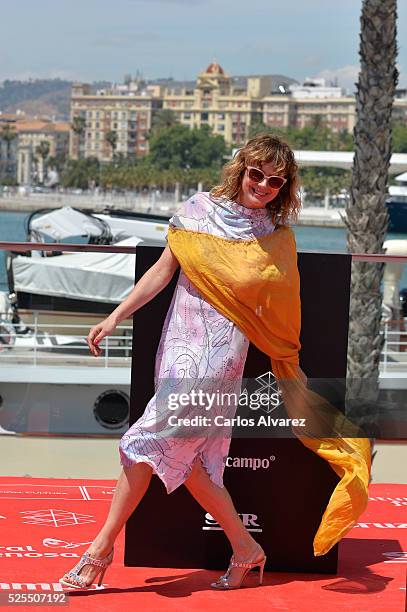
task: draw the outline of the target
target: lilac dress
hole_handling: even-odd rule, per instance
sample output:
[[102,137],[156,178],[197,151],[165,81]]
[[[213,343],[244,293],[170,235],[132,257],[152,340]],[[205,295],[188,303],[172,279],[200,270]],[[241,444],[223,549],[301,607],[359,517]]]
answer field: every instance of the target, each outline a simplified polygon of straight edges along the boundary
[[[179,279],[163,327],[155,362],[155,393],[147,405],[143,414],[121,438],[119,447],[120,461],[123,466],[131,466],[135,461],[149,464],[165,485],[169,494],[188,478],[195,460],[198,455],[212,482],[223,488],[223,473],[230,445],[231,427],[170,427],[168,420],[169,410],[166,401],[169,392],[190,392],[192,388],[208,391],[221,389],[239,394],[249,341],[238,327],[208,303],[180,269]],[[227,200],[214,200],[206,193],[200,192],[183,203],[169,222],[172,226],[211,234],[233,240],[249,240],[273,232],[274,226],[268,209],[250,209],[240,204]],[[184,406],[176,414],[180,417],[210,414],[212,418],[218,414],[225,414],[225,407],[214,402],[210,412],[190,405]],[[227,417],[234,417],[237,406],[232,404],[227,409]]]

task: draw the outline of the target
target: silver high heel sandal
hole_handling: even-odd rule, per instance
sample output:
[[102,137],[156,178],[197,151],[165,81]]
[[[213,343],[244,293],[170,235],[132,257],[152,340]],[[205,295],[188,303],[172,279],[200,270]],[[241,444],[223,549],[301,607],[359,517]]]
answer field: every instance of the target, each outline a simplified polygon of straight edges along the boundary
[[[249,571],[256,567],[259,567],[259,585],[261,585],[263,580],[263,576],[264,568],[267,558],[264,554],[263,558],[255,562],[234,562],[234,556],[232,556],[229,566],[225,574],[219,577],[218,581],[209,585],[213,588],[223,590],[237,589],[241,587],[244,579],[248,575]],[[245,569],[238,584],[234,585],[229,584],[228,579],[230,574],[233,567],[240,567]]]
[[[66,573],[63,577],[59,579],[59,583],[69,587],[83,589],[91,589],[93,582],[87,584],[82,576],[79,575],[80,570],[86,565],[92,565],[97,566],[100,568],[94,579],[96,579],[100,572],[99,580],[97,585],[99,588],[102,584],[105,572],[108,566],[112,563],[114,550],[112,547],[111,552],[100,560],[90,556],[88,552],[84,553],[79,561],[72,570]],[[68,576],[69,581],[63,579]]]

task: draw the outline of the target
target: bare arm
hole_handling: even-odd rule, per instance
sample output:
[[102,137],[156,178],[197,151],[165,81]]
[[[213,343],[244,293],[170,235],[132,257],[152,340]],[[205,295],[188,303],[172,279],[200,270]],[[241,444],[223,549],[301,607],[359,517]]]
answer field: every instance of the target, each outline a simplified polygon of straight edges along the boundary
[[156,296],[170,281],[179,265],[168,244],[167,245],[158,261],[141,277],[129,295],[109,316],[117,325]]
[[112,333],[116,326],[156,296],[170,281],[179,264],[172,252],[168,244],[167,245],[158,261],[141,277],[127,298],[105,319],[91,329],[87,338],[87,342],[92,353],[96,356],[101,354],[101,348],[97,346],[104,337]]

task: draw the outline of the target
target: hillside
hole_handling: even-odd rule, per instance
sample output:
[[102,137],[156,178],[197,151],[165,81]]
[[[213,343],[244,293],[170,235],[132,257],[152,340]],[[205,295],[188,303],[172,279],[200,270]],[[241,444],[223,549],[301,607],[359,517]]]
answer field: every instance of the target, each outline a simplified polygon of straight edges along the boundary
[[[31,79],[27,81],[9,80],[5,80],[0,86],[0,111],[10,113],[14,113],[19,109],[32,116],[39,115],[55,116],[56,120],[67,120],[69,116],[70,98],[72,81],[57,79]],[[104,87],[109,84],[105,82],[97,82],[91,85],[95,88]]]

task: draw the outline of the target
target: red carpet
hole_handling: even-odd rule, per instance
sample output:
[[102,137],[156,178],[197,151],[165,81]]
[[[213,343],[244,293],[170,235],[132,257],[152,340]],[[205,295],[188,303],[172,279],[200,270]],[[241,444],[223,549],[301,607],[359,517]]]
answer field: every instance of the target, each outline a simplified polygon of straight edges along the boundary
[[[371,484],[370,489],[371,502],[359,523],[340,544],[338,576],[269,572],[265,573],[265,587],[250,588],[257,576],[253,571],[253,582],[247,578],[248,587],[228,592],[213,591],[208,584],[220,574],[212,571],[146,568],[124,568],[123,563],[124,530],[116,541],[114,562],[106,572],[103,590],[77,591],[69,595],[69,605],[57,607],[62,610],[118,610],[124,607],[151,611],[172,610],[224,610],[227,605],[234,612],[242,610],[298,611],[305,612],[319,610],[332,612],[348,610],[363,612],[391,610],[395,612],[405,610],[407,555],[407,521],[407,485],[389,484]],[[39,591],[59,592],[63,589],[57,579],[78,560],[102,524],[113,492],[114,481],[54,479],[0,478],[0,597],[11,590],[19,590],[23,593]],[[39,609],[20,605],[18,609]]]

